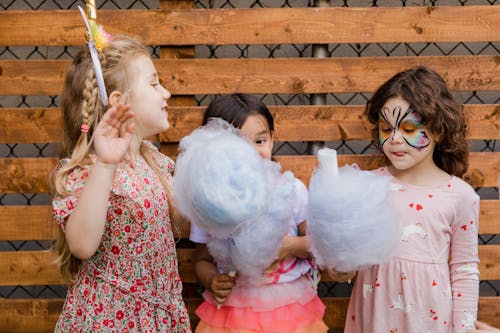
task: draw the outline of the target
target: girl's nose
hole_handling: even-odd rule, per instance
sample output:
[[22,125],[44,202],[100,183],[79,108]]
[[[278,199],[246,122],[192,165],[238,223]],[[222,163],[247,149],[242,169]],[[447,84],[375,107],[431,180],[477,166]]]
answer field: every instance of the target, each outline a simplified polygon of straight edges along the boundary
[[166,88],[162,86],[164,98],[168,100],[169,98],[170,100],[171,94]]
[[390,138],[390,141],[396,143],[400,143],[404,141],[402,133],[399,130],[395,129],[392,134]]

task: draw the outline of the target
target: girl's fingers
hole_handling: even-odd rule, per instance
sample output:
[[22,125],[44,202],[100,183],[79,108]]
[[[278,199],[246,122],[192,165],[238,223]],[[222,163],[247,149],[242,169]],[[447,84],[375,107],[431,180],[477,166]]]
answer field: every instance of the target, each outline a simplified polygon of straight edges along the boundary
[[230,290],[234,287],[234,283],[232,282],[222,282],[218,283],[217,286],[216,286],[218,290]]
[[124,140],[128,141],[130,140],[135,129],[135,123],[131,122],[130,122],[128,123],[127,123],[124,130],[121,135],[121,136]]
[[120,130],[123,124],[130,119],[134,117],[134,113],[130,109],[130,105],[124,105],[118,104],[106,111],[98,126],[104,129],[104,127],[108,126],[115,129]]
[[111,115],[110,121],[110,125],[116,128],[120,128],[124,122],[127,117],[126,115],[130,108],[130,106],[128,105],[118,105],[115,112]]

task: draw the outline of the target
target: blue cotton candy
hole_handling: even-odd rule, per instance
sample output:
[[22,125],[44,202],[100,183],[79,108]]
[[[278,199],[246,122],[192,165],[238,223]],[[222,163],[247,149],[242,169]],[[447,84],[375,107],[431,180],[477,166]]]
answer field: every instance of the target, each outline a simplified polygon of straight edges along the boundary
[[189,136],[181,140],[180,145],[181,153],[176,162],[174,194],[177,209],[192,222],[207,230],[211,234],[220,237],[224,237],[232,233],[240,224],[249,222],[257,216],[262,214],[267,205],[268,197],[268,186],[265,170],[265,164],[256,149],[231,126],[220,119],[216,119],[207,125],[196,130]]
[[288,230],[288,223],[292,217],[295,198],[295,179],[290,172],[280,173],[281,166],[277,163],[262,159],[252,143],[242,136],[239,131],[221,119],[211,119],[208,124],[195,130],[192,134],[182,139],[180,143],[181,153],[176,162],[174,189],[175,206],[182,215],[208,232],[211,238],[207,244],[208,250],[217,262],[219,267],[226,273],[233,271],[237,272],[241,278],[253,283],[259,283],[262,273],[277,258],[281,242]]
[[345,166],[337,170],[339,175],[335,175],[336,166],[331,166],[332,160],[322,164],[314,171],[310,181],[308,217],[308,232],[310,236],[310,250],[317,264],[322,268],[344,272],[350,272],[358,269],[385,262],[391,258],[399,243],[401,229],[393,210],[388,206],[387,197],[391,181],[391,177],[379,175],[366,171],[359,170],[357,166]]

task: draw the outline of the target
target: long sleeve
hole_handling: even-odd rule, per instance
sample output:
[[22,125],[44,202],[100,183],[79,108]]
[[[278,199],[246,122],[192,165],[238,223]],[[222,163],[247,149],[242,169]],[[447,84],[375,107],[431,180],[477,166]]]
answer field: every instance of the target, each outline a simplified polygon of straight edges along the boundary
[[467,193],[468,195],[459,202],[454,221],[452,221],[452,231],[450,255],[450,276],[453,299],[453,332],[460,333],[464,332],[468,329],[474,327],[474,322],[477,317],[477,311],[479,291],[478,249],[479,198],[475,193],[471,194]]

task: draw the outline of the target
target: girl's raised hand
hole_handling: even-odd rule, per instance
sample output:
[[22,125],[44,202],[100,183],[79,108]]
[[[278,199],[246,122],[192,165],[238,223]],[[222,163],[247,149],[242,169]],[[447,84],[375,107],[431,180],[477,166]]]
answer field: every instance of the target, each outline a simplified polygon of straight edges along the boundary
[[99,161],[103,163],[112,164],[118,163],[129,148],[135,124],[130,120],[134,117],[134,113],[130,109],[130,105],[125,105],[118,103],[106,112],[94,131],[94,144],[95,152]]

